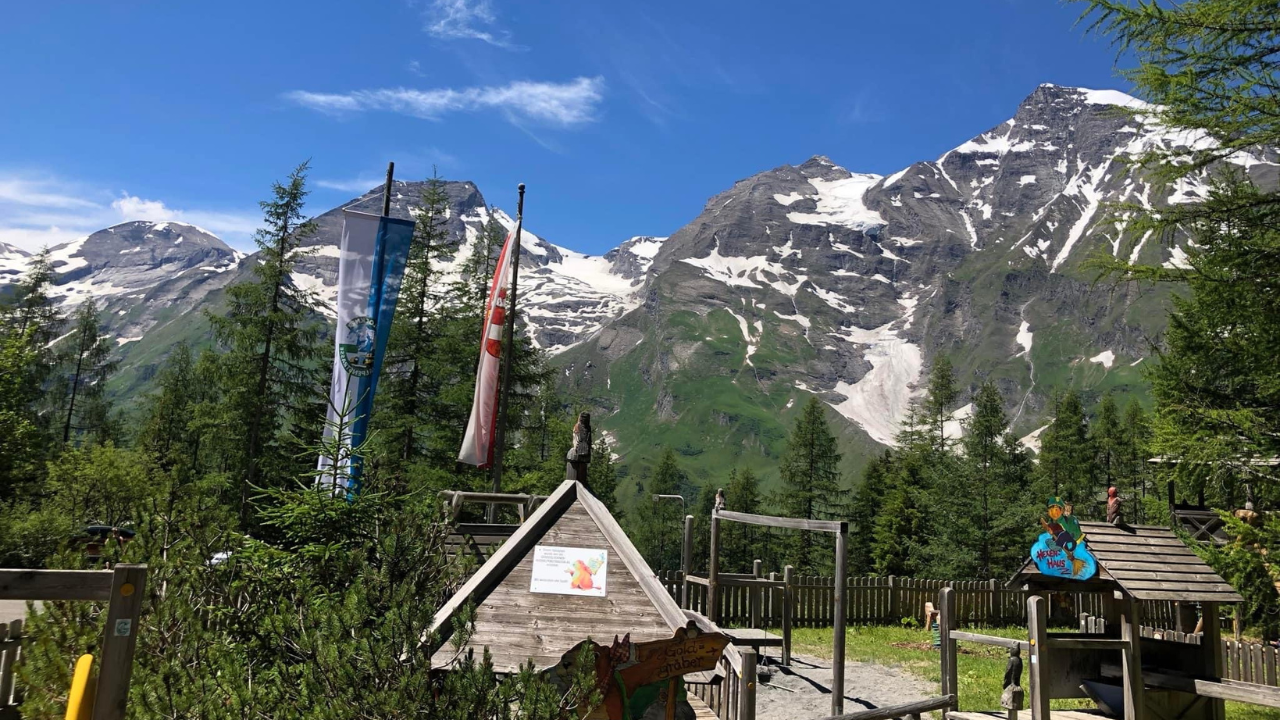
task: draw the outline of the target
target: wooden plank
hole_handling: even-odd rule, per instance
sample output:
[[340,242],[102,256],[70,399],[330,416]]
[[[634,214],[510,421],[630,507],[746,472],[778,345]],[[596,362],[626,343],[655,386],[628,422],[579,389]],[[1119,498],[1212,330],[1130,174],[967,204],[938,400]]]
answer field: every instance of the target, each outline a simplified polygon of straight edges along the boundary
[[944,588],[940,591],[938,603],[941,650],[941,692],[945,695],[955,695],[958,691],[957,647],[956,641],[952,636],[952,632],[957,629],[956,606],[955,592],[950,588]]
[[141,627],[140,615],[146,589],[147,566],[120,563],[110,573],[112,577],[102,653],[98,663],[99,671],[92,720],[121,720],[125,717],[135,649]]
[[[1144,678],[1146,683],[1153,687],[1201,695],[1205,697],[1221,700],[1228,700],[1270,707],[1280,708],[1280,689],[1256,684],[1233,681],[1216,681],[1209,679],[1180,676],[1156,672],[1146,672]],[[1114,676],[1118,671],[1117,666],[1104,664],[1103,672]]]
[[1027,599],[1027,611],[1030,649],[1029,658],[1029,705],[1032,720],[1051,720],[1047,660],[1047,610],[1045,598],[1033,595]]
[[960,631],[951,631],[950,635],[952,639],[959,641],[973,642],[981,644],[1003,647],[1008,649],[1015,648],[1026,650],[1030,648],[1030,644],[1026,641],[1008,638],[998,637]]
[[818,531],[834,533],[847,532],[848,523],[844,521],[830,521],[760,515],[722,510],[716,513],[721,519],[741,523],[768,527]]
[[110,598],[112,578],[112,572],[108,570],[0,570],[0,600],[29,600],[36,601],[57,600],[80,601],[101,601]]
[[[889,720],[902,717],[918,717],[925,712],[945,711],[956,707],[957,699],[956,694],[947,694],[940,697],[889,706],[824,718],[823,720]],[[987,720],[987,716],[983,715],[983,720]],[[956,713],[948,713],[949,717]]]
[[1179,582],[1156,580],[1117,578],[1123,587],[1131,592],[1141,590],[1152,590],[1191,593],[1235,593],[1234,587],[1224,582],[1213,582],[1191,581]]
[[1170,600],[1192,602],[1235,603],[1243,601],[1237,592],[1199,592],[1195,593],[1187,592],[1150,590],[1136,590],[1131,593],[1139,600]]
[[1122,665],[1122,680],[1124,696],[1124,717],[1128,720],[1144,720],[1145,716],[1144,680],[1141,664],[1141,644],[1139,640],[1139,633],[1141,625],[1141,604],[1131,599],[1126,599],[1123,604],[1121,615]]

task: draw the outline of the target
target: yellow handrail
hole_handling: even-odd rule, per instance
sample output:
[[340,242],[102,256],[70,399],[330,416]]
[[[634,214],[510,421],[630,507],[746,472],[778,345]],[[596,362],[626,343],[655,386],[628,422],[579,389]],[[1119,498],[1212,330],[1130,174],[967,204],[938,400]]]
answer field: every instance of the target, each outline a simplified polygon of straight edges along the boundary
[[92,676],[93,655],[85,654],[78,659],[75,666],[69,696],[65,720],[89,720],[93,711],[96,685]]

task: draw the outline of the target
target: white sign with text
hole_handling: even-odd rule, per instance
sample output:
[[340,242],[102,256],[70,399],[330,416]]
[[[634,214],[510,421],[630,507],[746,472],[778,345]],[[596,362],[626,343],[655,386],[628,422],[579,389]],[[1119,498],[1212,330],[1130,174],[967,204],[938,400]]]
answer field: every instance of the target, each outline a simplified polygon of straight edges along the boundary
[[607,588],[607,551],[603,549],[577,548],[550,546],[535,546],[530,587],[530,592],[556,594],[605,597]]

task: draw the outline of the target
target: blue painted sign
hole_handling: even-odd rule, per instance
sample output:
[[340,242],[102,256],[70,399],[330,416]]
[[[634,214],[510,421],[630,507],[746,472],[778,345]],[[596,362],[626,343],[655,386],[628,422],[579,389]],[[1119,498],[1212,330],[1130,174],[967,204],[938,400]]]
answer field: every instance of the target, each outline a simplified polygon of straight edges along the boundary
[[1086,540],[1077,520],[1073,517],[1071,503],[1064,503],[1058,496],[1048,499],[1046,511],[1047,518],[1041,518],[1040,523],[1045,532],[1040,535],[1031,550],[1031,558],[1041,573],[1050,576],[1076,580],[1088,580],[1097,574],[1097,560],[1088,549]]

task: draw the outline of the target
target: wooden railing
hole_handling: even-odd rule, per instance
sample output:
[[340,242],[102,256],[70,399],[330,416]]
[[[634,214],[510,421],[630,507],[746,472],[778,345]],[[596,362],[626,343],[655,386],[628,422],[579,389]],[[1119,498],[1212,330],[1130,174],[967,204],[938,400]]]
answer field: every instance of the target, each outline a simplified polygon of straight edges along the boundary
[[[951,587],[956,594],[958,616],[965,624],[996,626],[1021,625],[1026,623],[1025,594],[1020,590],[1004,588],[1004,582],[995,580],[960,581],[889,577],[848,578],[847,622],[868,624],[897,624],[905,618],[914,618],[923,624],[925,603],[935,601],[940,588]],[[782,573],[758,575],[721,573],[720,578],[760,578],[774,583],[721,584],[717,608],[721,624],[726,626],[781,627],[783,610]],[[827,576],[795,575],[792,620],[795,627],[831,627],[834,599],[834,579]],[[1048,605],[1051,624],[1074,624],[1080,613],[1100,614],[1104,600],[1099,593],[1056,593],[1050,595]],[[1143,616],[1152,627],[1176,629],[1178,614],[1177,604],[1169,601],[1144,602]],[[704,583],[691,576],[687,608],[707,615],[707,589]],[[662,571],[658,575],[669,593],[680,602],[683,575],[678,571]]]
[[[694,676],[686,676],[686,687],[712,710],[720,720],[756,720],[756,695],[758,687],[757,670],[757,653],[750,649],[741,649],[731,644],[724,649],[715,671]],[[719,632],[720,628],[701,615],[686,612],[704,631]]]
[[956,708],[957,699],[955,694],[929,699],[880,708],[872,709],[825,718],[821,720],[893,720],[899,718],[909,718],[913,720],[920,720],[922,714],[930,712],[951,710]]
[[20,618],[7,624],[0,622],[0,720],[17,719],[17,706],[22,702],[22,696],[14,680],[15,668],[20,655],[23,622]]
[[[1274,645],[1236,641],[1221,639],[1223,664],[1222,679],[1280,688],[1280,680],[1277,668],[1279,652]],[[1140,637],[1199,645],[1202,641],[1201,634],[1144,626],[1140,628]],[[1106,631],[1106,622],[1101,618],[1087,614],[1081,614],[1079,622],[1081,632],[1102,633]]]
[[[97,673],[91,720],[121,720],[125,717],[136,642],[140,627],[140,614],[146,588],[147,566],[120,563],[110,570],[0,570],[0,600],[61,601],[97,601],[105,604],[105,631],[100,653],[95,656]],[[8,702],[12,703],[17,690],[12,680],[12,668],[19,649],[6,640],[0,647],[5,652],[0,661],[0,690],[8,688]],[[14,634],[11,626],[0,635],[6,638]],[[69,665],[75,658],[68,658]]]

